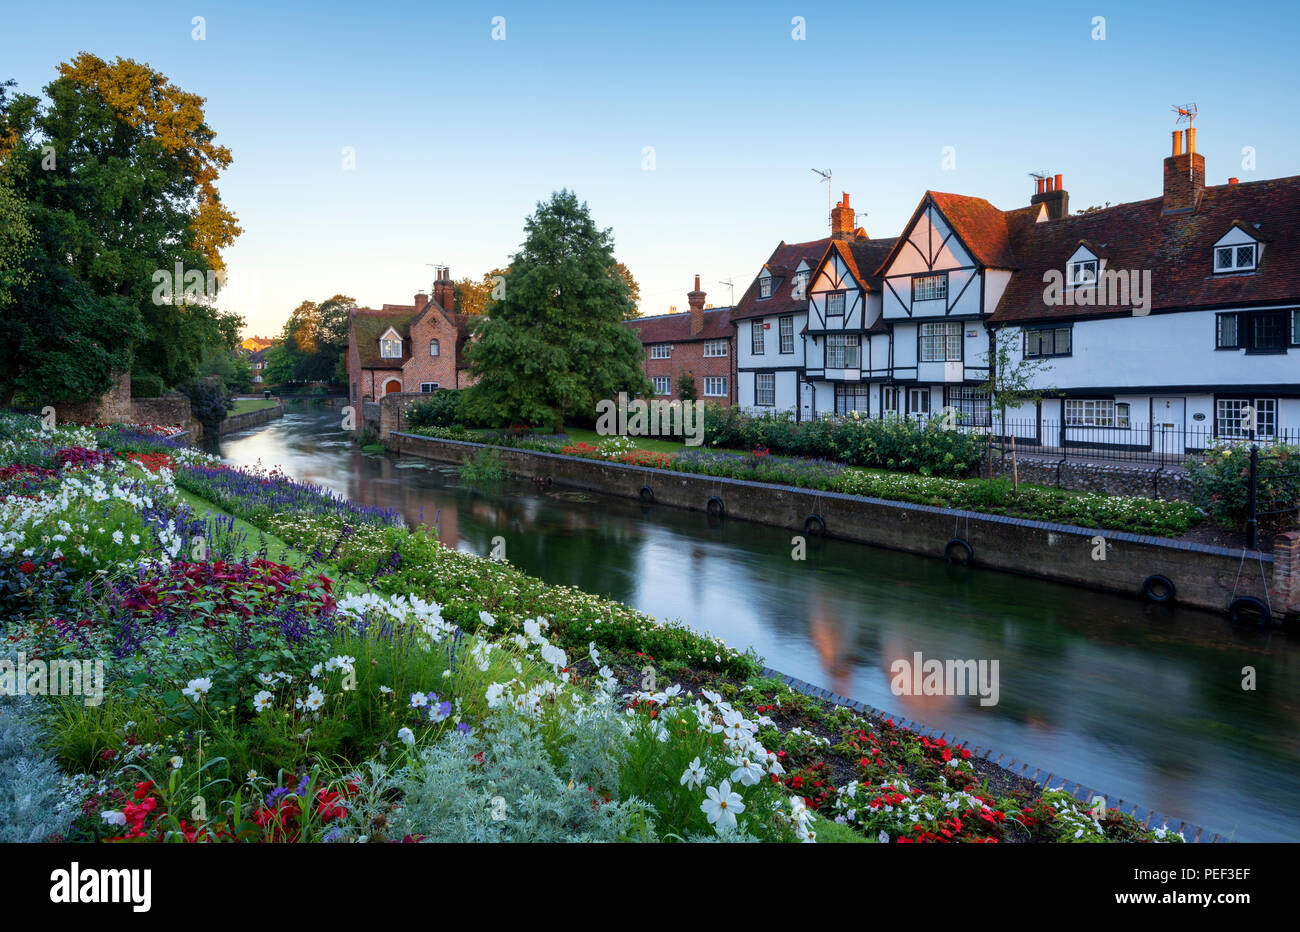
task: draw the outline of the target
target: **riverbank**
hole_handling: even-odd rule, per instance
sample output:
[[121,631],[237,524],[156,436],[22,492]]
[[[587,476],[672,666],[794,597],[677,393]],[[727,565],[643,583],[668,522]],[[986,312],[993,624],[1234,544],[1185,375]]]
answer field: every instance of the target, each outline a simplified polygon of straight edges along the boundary
[[[1184,604],[1226,613],[1237,598],[1252,597],[1272,605],[1278,619],[1300,607],[1300,582],[1286,562],[1287,574],[1277,573],[1273,555],[1118,531],[807,488],[785,484],[675,471],[669,466],[647,466],[537,450],[527,450],[405,433],[393,433],[387,443],[394,452],[462,465],[490,449],[512,473],[566,486],[637,498],[647,505],[668,505],[782,527],[803,535],[827,534],[852,541],[938,558],[974,562],[980,566],[1139,597],[1155,584],[1172,585],[1171,597]],[[847,488],[873,489],[871,476],[847,484]],[[899,477],[920,483],[919,477]]]
[[[83,706],[79,697],[43,697],[31,708],[3,710],[46,732],[53,761],[78,788],[73,811],[50,803],[61,837],[199,840],[609,840],[698,839],[932,841],[1178,840],[1116,812],[1089,811],[1066,794],[1040,792],[944,740],[905,732],[892,722],[807,704],[785,685],[761,676],[755,656],[574,589],[546,586],[507,564],[446,550],[425,528],[407,529],[390,511],[348,502],[278,474],[234,471],[191,451],[134,453],[152,457],[138,466],[115,454],[66,456],[69,466],[25,479],[24,495],[5,497],[6,556],[30,582],[38,604],[5,607],[13,645],[35,658],[62,649],[111,659],[104,702]],[[233,781],[215,816],[181,818],[193,793],[218,777]],[[284,565],[251,552],[237,518],[285,544]],[[175,484],[218,505],[221,513],[199,518],[180,501]],[[104,590],[87,591],[79,581],[96,567],[122,575]],[[79,555],[38,551],[62,522],[70,526],[57,545]],[[238,618],[255,651],[225,636]],[[489,800],[481,773],[504,773]],[[96,531],[64,516],[96,513]],[[95,452],[96,437],[81,433],[77,449]]]
[[258,425],[284,416],[284,407],[282,402],[278,399],[242,399],[236,402],[232,412],[222,421],[218,432],[221,436]]

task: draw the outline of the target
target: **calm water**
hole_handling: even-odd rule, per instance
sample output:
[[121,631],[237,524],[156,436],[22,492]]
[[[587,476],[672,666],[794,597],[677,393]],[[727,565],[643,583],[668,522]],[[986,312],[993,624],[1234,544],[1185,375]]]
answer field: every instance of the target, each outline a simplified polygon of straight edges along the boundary
[[[494,536],[504,536],[510,561],[533,575],[619,600],[662,619],[678,618],[737,647],[753,646],[771,667],[881,708],[947,730],[968,741],[1242,841],[1300,840],[1300,642],[1277,633],[1236,633],[1217,615],[1162,607],[992,571],[950,567],[942,562],[835,540],[812,545],[804,562],[791,560],[791,532],[664,507],[513,481],[476,488],[461,481],[455,468],[415,459],[361,454],[341,429],[337,412],[298,408],[276,422],[224,439],[221,452],[231,463],[278,465],[295,478],[316,482],[354,500],[396,508],[410,521],[436,525],[446,546],[486,555]],[[1001,693],[997,706],[981,708],[976,697],[910,697],[891,694],[889,664],[919,651],[925,658],[998,659]],[[1257,690],[1240,688],[1245,665],[1257,669]]]

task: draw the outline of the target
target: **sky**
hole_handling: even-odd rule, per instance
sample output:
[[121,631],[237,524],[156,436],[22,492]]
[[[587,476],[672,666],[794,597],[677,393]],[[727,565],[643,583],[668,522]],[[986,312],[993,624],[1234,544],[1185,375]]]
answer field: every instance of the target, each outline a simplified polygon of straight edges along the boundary
[[739,297],[776,245],[828,235],[828,187],[811,169],[830,170],[833,199],[846,191],[871,237],[898,236],[927,188],[981,196],[1004,210],[1028,204],[1034,170],[1062,174],[1072,208],[1157,197],[1176,119],[1171,105],[1196,102],[1198,139],[1210,185],[1300,174],[1300,73],[1293,60],[1300,5],[1292,3],[1006,3],[538,3],[234,2],[136,3],[8,3],[0,15],[0,79],[16,78],[19,91],[36,92],[55,77],[57,65],[83,51],[146,62],[185,90],[205,97],[208,122],[234,157],[217,186],[245,232],[225,251],[229,282],[220,305],[246,317],[245,334],[274,335],[298,303],[348,293],[364,306],[406,302],[431,286],[434,263],[471,278],[506,264],[522,242],[524,219],[555,190],[571,188],[614,235],[615,252],[640,282],[642,314],[683,310],[696,273],[712,305]]

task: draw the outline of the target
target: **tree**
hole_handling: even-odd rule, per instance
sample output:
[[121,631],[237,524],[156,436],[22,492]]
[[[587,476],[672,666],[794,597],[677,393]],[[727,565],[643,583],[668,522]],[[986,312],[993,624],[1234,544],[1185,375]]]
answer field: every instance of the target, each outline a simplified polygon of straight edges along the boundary
[[689,402],[697,399],[697,389],[695,377],[691,371],[683,371],[679,376],[677,382],[677,393],[680,400],[684,402]]
[[477,321],[465,356],[477,381],[466,395],[467,412],[476,422],[497,425],[550,425],[559,430],[566,417],[579,413],[593,417],[596,402],[625,392],[635,397],[653,392],[642,368],[643,349],[638,338],[623,322],[635,306],[625,279],[617,272],[610,230],[597,228],[585,203],[580,203],[574,193],[564,189],[539,206],[525,222],[526,241],[510,263],[503,298],[492,305],[491,314]]
[[[985,355],[989,360],[989,377],[974,390],[978,395],[988,398],[990,411],[998,411],[1002,431],[1008,437],[1013,436],[1007,424],[1008,408],[1026,403],[1035,404],[1042,400],[1045,390],[1035,387],[1051,367],[1044,359],[1024,356],[1022,352],[1022,338],[1020,329],[997,328],[991,331],[989,352]],[[1018,487],[1014,443],[1012,439],[1013,484]]]
[[304,301],[292,312],[282,331],[280,344],[267,355],[266,379],[274,383],[293,381],[346,381],[346,377],[338,374],[344,370],[349,328],[349,311],[356,303],[354,298],[339,293],[322,302]]
[[640,305],[640,289],[638,284],[625,264],[621,262],[616,262],[615,269],[620,277],[622,277],[626,284],[633,303],[633,309],[631,313],[626,316],[629,318],[634,318],[640,316],[639,303]]
[[484,275],[480,282],[469,278],[463,278],[455,282],[455,312],[471,316],[478,316],[485,313],[494,300],[492,296],[497,287],[499,280],[503,280],[508,273],[509,269],[495,269]]
[[[127,369],[175,385],[191,379],[213,347],[230,346],[242,320],[214,306],[224,248],[240,233],[232,214],[222,204],[216,188],[217,175],[231,162],[228,150],[215,144],[203,112],[203,98],[182,91],[148,66],[120,58],[111,64],[85,52],[59,67],[59,76],[44,88],[49,104],[30,94],[0,95],[0,172],[24,204],[34,240],[27,283],[11,292],[2,314],[8,364],[0,380],[10,398],[16,392],[35,397],[89,397],[108,389],[114,372]],[[156,300],[159,272],[171,280],[177,267],[203,283],[187,296],[178,297],[190,281],[171,281],[167,300]],[[57,373],[74,359],[63,385]]]

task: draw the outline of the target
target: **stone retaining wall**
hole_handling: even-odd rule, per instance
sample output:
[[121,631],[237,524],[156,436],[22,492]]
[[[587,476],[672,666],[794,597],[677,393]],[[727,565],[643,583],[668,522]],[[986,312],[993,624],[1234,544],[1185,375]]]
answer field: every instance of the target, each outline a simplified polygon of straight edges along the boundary
[[273,407],[265,408],[229,416],[222,421],[219,430],[219,436],[248,428],[283,416],[285,411],[283,405],[277,398],[277,404]]
[[[1019,482],[1043,486],[1113,495],[1140,496],[1176,501],[1192,501],[1192,487],[1190,477],[1180,469],[1139,463],[1111,463],[1070,458],[1053,460],[1020,456],[1017,462]],[[994,462],[994,474],[1010,478],[1012,474],[1011,459]]]
[[[975,565],[1139,597],[1146,577],[1159,574],[1174,582],[1178,603],[1224,613],[1234,596],[1251,596],[1270,602],[1275,617],[1300,610],[1300,588],[1293,574],[1300,568],[1296,540],[1288,545],[1287,578],[1275,577],[1274,556],[1123,532],[1106,532],[1051,523],[768,484],[597,461],[551,453],[494,447],[506,468],[518,475],[547,479],[568,486],[702,511],[717,497],[726,516],[781,527],[803,534],[810,515],[819,516],[829,536],[942,559],[949,541],[956,537],[969,541]],[[395,432],[385,440],[390,450],[452,463],[464,463],[485,445]]]

